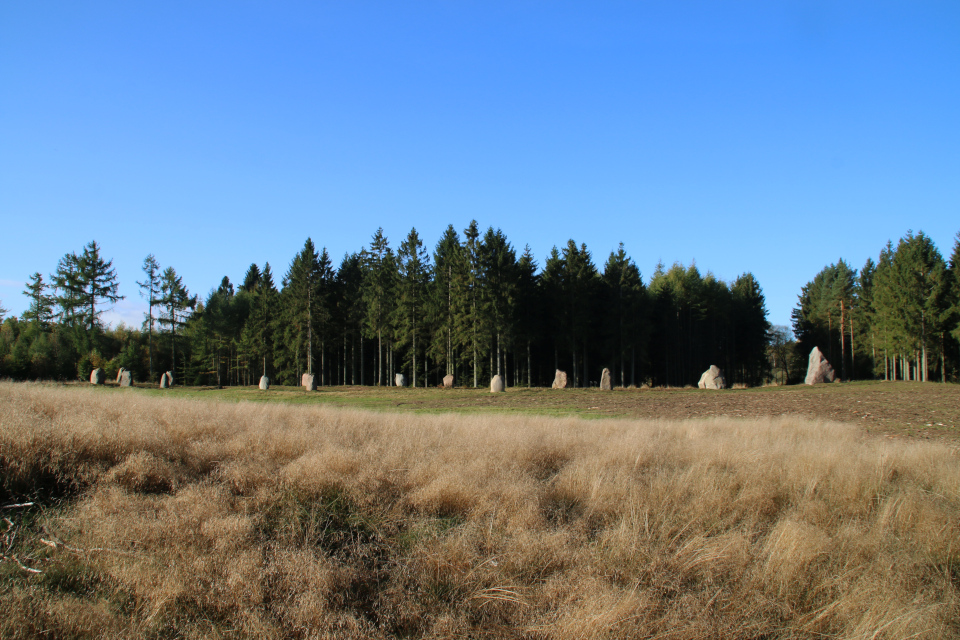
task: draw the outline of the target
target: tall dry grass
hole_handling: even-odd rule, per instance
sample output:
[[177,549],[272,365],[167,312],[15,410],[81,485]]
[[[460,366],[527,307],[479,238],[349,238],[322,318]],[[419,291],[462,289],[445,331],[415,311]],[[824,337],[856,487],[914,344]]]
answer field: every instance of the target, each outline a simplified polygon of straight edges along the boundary
[[0,383],[0,463],[4,504],[34,495],[44,510],[9,510],[18,534],[7,556],[43,573],[30,574],[11,560],[0,564],[0,633],[1,637],[216,638],[479,637],[512,638],[960,638],[960,468],[956,451],[941,445],[864,439],[854,427],[786,419],[757,421],[639,422],[517,417],[392,415],[313,407],[215,403],[146,397],[133,390],[70,389],[32,384]]

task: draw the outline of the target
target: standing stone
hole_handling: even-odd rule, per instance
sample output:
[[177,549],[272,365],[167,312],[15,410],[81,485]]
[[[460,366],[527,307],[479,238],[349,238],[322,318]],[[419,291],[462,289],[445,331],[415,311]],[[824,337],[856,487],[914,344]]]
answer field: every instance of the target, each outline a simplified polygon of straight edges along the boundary
[[600,386],[600,390],[612,390],[612,377],[609,369],[605,367],[602,371]]
[[100,385],[104,384],[104,374],[102,368],[96,368],[91,372],[90,379],[90,383],[96,385]]
[[552,389],[561,389],[567,387],[567,376],[566,372],[561,370],[557,369],[555,374],[555,378],[552,385]]
[[443,381],[443,386],[448,389],[453,388],[454,382],[454,376],[450,374],[444,376]]
[[159,385],[161,389],[168,389],[171,385],[172,375],[168,372],[164,372],[161,376]]
[[490,393],[495,393],[504,392],[505,390],[503,379],[499,374],[493,377],[491,381],[490,388]]
[[126,369],[122,367],[120,367],[117,374],[116,381],[118,384],[121,383],[123,372],[127,370]]
[[833,382],[835,379],[835,373],[832,367],[817,347],[814,347],[810,354],[808,364],[808,369],[805,381],[806,385],[812,385],[825,382]]
[[259,390],[268,390],[270,385],[270,380],[268,376],[264,375],[260,378],[259,385]]
[[118,375],[120,387],[133,387],[133,379],[132,372],[126,369],[122,369]]
[[316,378],[314,374],[308,373],[303,373],[301,380],[301,384],[304,389],[308,391],[315,391],[317,388]]
[[395,376],[395,386],[400,387],[406,387],[406,381],[405,376],[401,373],[397,373]]
[[709,369],[703,373],[698,383],[698,387],[701,389],[713,389],[717,390],[725,388],[725,381],[721,370],[716,365],[711,365]]

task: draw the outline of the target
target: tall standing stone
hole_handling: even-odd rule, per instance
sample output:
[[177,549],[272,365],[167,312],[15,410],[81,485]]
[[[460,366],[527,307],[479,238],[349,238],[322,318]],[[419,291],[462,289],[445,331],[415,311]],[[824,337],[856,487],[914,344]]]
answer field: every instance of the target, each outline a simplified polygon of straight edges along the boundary
[[120,367],[117,373],[116,382],[116,383],[120,384],[122,379],[123,372],[127,370],[123,367]]
[[397,373],[395,376],[395,386],[400,387],[406,387],[406,381],[405,376],[401,373]]
[[504,392],[505,390],[503,379],[500,374],[493,376],[490,386],[490,392],[495,393]]
[[721,370],[716,365],[711,365],[709,369],[703,373],[698,383],[698,387],[701,389],[712,389],[717,390],[725,388],[725,381]]
[[454,376],[450,374],[446,374],[443,379],[443,386],[448,389],[453,388],[454,382]]
[[832,367],[817,347],[813,347],[809,357],[807,374],[804,382],[809,385],[826,382],[833,382],[835,379],[835,373]]
[[552,389],[561,389],[567,387],[567,376],[566,372],[561,370],[557,369],[555,374],[555,378],[552,385]]
[[166,372],[161,375],[159,387],[162,389],[166,389],[172,386],[172,376],[171,372]]
[[609,368],[604,368],[601,375],[600,388],[602,390],[612,390],[612,377]]
[[132,372],[126,369],[122,369],[118,375],[119,379],[119,383],[121,387],[133,387],[133,379]]
[[104,374],[102,368],[96,368],[91,372],[90,379],[90,383],[96,385],[100,385],[104,384]]
[[259,390],[268,390],[270,385],[270,380],[268,376],[264,375],[260,378],[259,385]]
[[317,388],[316,378],[314,374],[308,373],[303,373],[301,380],[301,384],[304,389],[308,391],[315,391]]

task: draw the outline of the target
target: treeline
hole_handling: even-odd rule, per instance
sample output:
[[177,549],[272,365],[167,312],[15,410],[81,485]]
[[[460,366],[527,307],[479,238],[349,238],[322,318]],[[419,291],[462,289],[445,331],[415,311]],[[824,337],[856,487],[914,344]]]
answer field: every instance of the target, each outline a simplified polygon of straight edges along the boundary
[[960,353],[960,237],[958,233],[948,264],[930,238],[923,233],[909,233],[895,245],[890,242],[882,249],[877,260],[869,259],[859,271],[842,259],[826,267],[801,289],[798,306],[792,313],[798,351],[804,355],[817,345],[842,379],[931,380],[956,380]]
[[761,286],[749,272],[729,284],[691,267],[658,265],[648,285],[621,244],[599,269],[585,245],[572,242],[551,251],[540,269],[528,246],[519,253],[500,230],[481,232],[475,220],[460,234],[450,225],[430,253],[414,228],[395,250],[380,229],[364,249],[346,255],[335,269],[327,252],[308,240],[278,279],[270,264],[252,264],[238,286],[227,277],[202,300],[188,292],[173,267],[162,268],[152,254],[144,260],[144,280],[137,282],[150,307],[142,327],[104,329],[99,319],[105,306],[118,301],[116,273],[95,242],[64,258],[47,281],[37,272],[25,286],[31,305],[21,318],[7,318],[0,332],[0,375],[21,378],[85,379],[93,367],[102,366],[111,376],[120,366],[132,370],[138,380],[156,380],[162,371],[173,370],[176,382],[198,385],[254,385],[263,373],[281,384],[299,384],[302,373],[313,373],[319,385],[391,385],[397,372],[417,387],[438,385],[446,374],[454,374],[457,386],[485,386],[493,374],[501,374],[509,386],[549,386],[557,368],[567,371],[573,387],[597,385],[603,368],[610,368],[616,385],[691,385],[713,363],[724,369],[729,384],[761,385],[768,374],[766,310]]

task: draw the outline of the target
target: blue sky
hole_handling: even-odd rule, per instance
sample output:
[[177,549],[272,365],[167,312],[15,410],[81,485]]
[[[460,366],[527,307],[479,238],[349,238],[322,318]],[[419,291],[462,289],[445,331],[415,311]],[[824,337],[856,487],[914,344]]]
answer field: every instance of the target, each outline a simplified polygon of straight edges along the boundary
[[345,252],[358,251],[381,225],[395,247],[414,225],[431,249],[448,224],[500,227],[519,250],[528,243],[541,266],[551,246],[585,242],[599,266],[621,241],[648,281],[658,261],[691,263],[728,281],[750,270],[763,286],[772,323],[787,324],[801,286],[840,256],[857,266],[909,230],[923,230],[949,255],[960,219],[960,2],[910,2],[335,2],[3,2],[0,12],[0,301],[15,314],[27,307],[22,286],[32,272],[52,273],[60,257],[95,238],[116,267],[125,299],[107,318],[138,324],[144,307],[135,284],[147,253],[176,269],[192,292],[204,295],[226,274],[236,283],[252,262],[270,262],[278,280],[308,235],[330,251],[336,265]]

